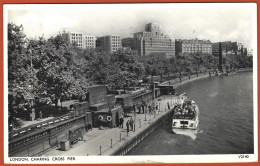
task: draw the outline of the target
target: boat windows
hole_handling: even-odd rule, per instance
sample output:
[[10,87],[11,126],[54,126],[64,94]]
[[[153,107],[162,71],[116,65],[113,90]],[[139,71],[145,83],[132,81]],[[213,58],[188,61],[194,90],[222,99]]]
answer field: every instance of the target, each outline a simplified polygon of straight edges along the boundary
[[180,124],[188,124],[188,121],[180,121]]

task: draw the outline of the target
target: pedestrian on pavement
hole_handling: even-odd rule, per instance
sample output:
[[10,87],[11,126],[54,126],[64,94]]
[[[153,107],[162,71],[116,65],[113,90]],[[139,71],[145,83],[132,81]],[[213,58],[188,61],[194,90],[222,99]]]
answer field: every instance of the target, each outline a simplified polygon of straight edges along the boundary
[[129,131],[129,122],[130,124],[129,119],[126,123],[127,130],[127,134]]
[[144,115],[145,108],[144,104],[142,104],[142,112]]
[[168,101],[167,104],[169,111],[170,109],[170,105]]
[[42,111],[39,112],[40,120],[42,120],[42,114],[43,116]]
[[123,128],[123,126],[124,120],[122,115],[120,118],[120,127]]
[[137,106],[136,103],[133,107],[134,111],[134,114],[136,114],[137,110]]
[[156,103],[156,112],[158,109],[158,103]]
[[122,124],[122,118],[120,116],[119,121],[119,128],[121,128]]
[[134,122],[131,116],[130,120],[129,125],[130,123],[130,130],[133,131],[133,128]]
[[141,108],[139,104],[137,106],[138,112],[140,115],[140,108]]
[[151,106],[149,104],[148,108],[149,110],[149,114],[151,114]]

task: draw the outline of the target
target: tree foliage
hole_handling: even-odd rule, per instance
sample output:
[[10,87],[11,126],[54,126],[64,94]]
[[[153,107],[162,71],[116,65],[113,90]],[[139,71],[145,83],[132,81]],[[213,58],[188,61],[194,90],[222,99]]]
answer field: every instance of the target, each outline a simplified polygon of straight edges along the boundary
[[[149,76],[153,79],[154,76],[160,76],[162,82],[164,75],[168,75],[168,79],[171,73],[176,73],[181,80],[183,74],[190,74],[208,70],[217,69],[217,58],[209,54],[189,54],[181,55],[171,58],[166,58],[165,54],[157,53],[140,57],[127,50],[119,50],[111,54],[94,49],[82,49],[77,47],[76,44],[70,44],[68,34],[65,33],[46,39],[42,37],[29,39],[24,35],[22,25],[18,26],[12,23],[8,23],[8,80],[10,96],[10,105],[24,103],[23,97],[17,94],[18,90],[20,94],[27,92],[33,93],[37,97],[45,97],[55,99],[62,99],[64,96],[70,98],[79,96],[87,91],[89,86],[95,84],[103,84],[113,89],[122,88],[126,86],[136,86],[141,78]],[[243,54],[233,55],[224,57],[225,63],[225,68],[230,69],[244,67],[252,67],[252,57],[248,57]]]

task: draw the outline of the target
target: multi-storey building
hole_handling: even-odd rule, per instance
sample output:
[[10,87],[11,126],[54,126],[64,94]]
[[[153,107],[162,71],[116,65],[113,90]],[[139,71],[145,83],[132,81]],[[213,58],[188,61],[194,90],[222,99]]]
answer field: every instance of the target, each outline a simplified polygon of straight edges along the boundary
[[78,46],[76,47],[85,48],[96,48],[96,37],[93,35],[86,35],[80,32],[65,32],[63,33],[68,35],[68,38],[70,43],[74,43]]
[[247,52],[247,56],[253,56],[253,49],[249,49]]
[[93,35],[84,35],[84,48],[96,48],[96,37]]
[[133,38],[133,49],[138,51],[138,53],[140,56],[147,55],[155,53],[162,53],[166,55],[167,57],[171,57],[175,56],[175,43],[171,36],[172,35],[164,34],[163,35],[162,26],[157,23],[150,23],[145,25],[145,31],[141,32],[134,33]]
[[[224,41],[226,42],[221,42],[221,48],[222,52],[226,52],[230,50],[231,41]],[[218,43],[212,43],[212,54],[218,56],[219,54],[219,48],[220,50],[219,45],[220,42],[216,42]]]
[[128,48],[133,49],[134,45],[134,39],[130,37],[126,38],[123,38],[122,41],[122,47],[124,47]]
[[196,38],[194,39],[188,40],[186,39],[182,40],[180,39],[175,41],[175,45],[176,55],[183,54],[203,53],[207,54],[211,54],[212,52],[212,43],[208,40],[200,40]]
[[84,48],[84,40],[83,33],[77,32],[70,32],[72,33],[68,33],[69,37],[70,44],[71,43],[75,43],[78,47],[83,48]]
[[[244,51],[242,51],[243,47],[242,43],[227,41],[223,41],[225,42],[221,42],[221,48],[224,55],[225,54],[239,54]],[[218,43],[212,43],[212,54],[215,55],[219,55],[219,44],[220,42],[216,42]]]
[[122,46],[121,40],[121,36],[117,35],[110,35],[106,36],[98,37],[96,42],[96,46],[102,50],[102,51],[106,51],[110,53],[114,52],[121,48]]
[[243,44],[241,43],[237,43],[237,50],[240,51],[243,49]]

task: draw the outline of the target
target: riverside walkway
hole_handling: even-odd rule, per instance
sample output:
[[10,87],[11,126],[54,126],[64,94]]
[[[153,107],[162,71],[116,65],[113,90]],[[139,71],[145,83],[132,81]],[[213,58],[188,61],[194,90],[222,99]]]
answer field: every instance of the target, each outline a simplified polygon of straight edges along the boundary
[[[124,119],[124,124],[123,128],[108,128],[101,130],[97,128],[93,128],[93,130],[88,132],[84,135],[84,141],[80,141],[76,144],[72,145],[72,147],[67,151],[62,151],[59,147],[52,149],[44,154],[42,156],[86,156],[109,155],[113,155],[121,148],[125,146],[128,142],[139,134],[146,130],[148,127],[166,114],[173,109],[177,96],[171,95],[166,95],[156,98],[154,102],[158,104],[159,110],[155,115],[154,113],[138,114],[137,112],[135,117],[134,113],[128,114],[130,116]],[[169,84],[174,85],[175,88],[186,83],[203,78],[209,77],[209,74],[199,74],[198,76],[184,77],[181,82],[177,79],[167,81],[161,84]],[[127,133],[126,126],[126,121],[130,119],[131,116],[135,121],[135,131],[131,131]],[[170,106],[170,110],[166,106],[169,101]],[[150,106],[153,101],[150,101]]]
[[[135,126],[135,131],[131,131],[127,134],[125,122],[131,117],[124,118],[124,124],[123,128],[109,128],[102,130],[97,129],[99,128],[93,128],[93,130],[88,132],[84,135],[84,141],[80,141],[76,144],[72,145],[72,147],[67,151],[63,151],[58,148],[52,149],[44,154],[43,156],[77,156],[100,155],[111,155],[115,152],[125,144],[132,138],[136,136],[147,128],[150,124],[154,122],[167,113],[169,110],[167,107],[167,102],[169,102],[171,109],[174,107],[173,101],[177,97],[168,95],[166,96],[161,96],[155,100],[155,104],[158,103],[159,111],[155,114],[140,114],[136,113],[136,118],[134,118],[134,114],[128,114],[134,119],[136,119]],[[112,147],[111,145],[112,142]]]

